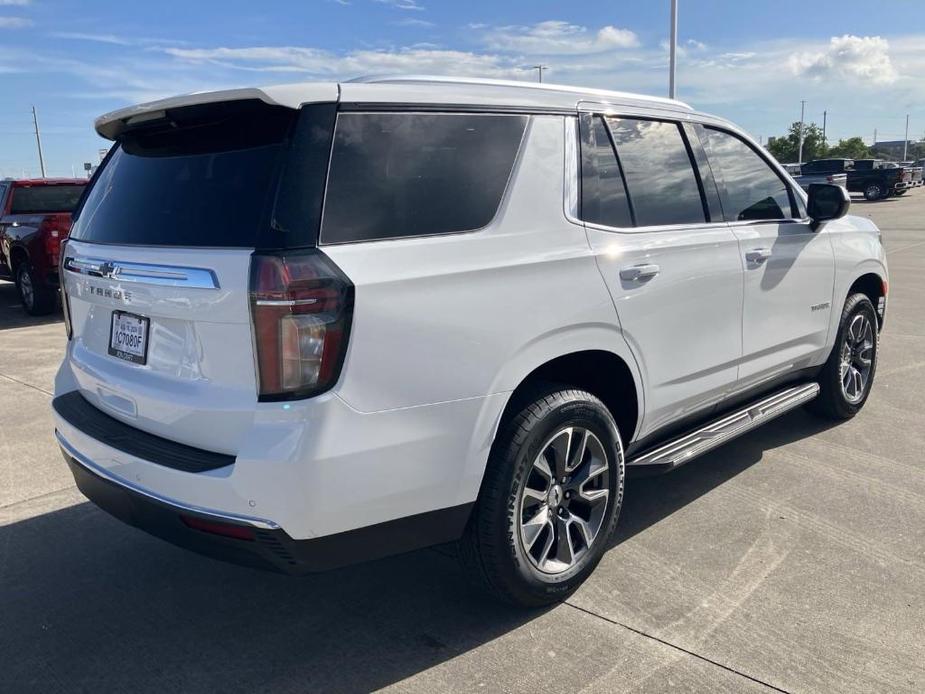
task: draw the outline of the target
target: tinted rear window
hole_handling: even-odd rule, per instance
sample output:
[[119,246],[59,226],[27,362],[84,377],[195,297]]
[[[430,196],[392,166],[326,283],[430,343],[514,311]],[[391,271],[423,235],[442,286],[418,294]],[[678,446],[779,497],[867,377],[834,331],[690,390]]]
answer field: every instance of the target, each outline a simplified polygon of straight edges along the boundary
[[620,169],[607,129],[601,116],[594,116],[589,119],[583,118],[581,122],[582,147],[581,218],[587,222],[614,227],[632,227],[633,223]]
[[326,244],[440,234],[478,229],[488,224],[495,215],[508,181],[527,121],[526,116],[479,114],[341,113],[337,120],[324,211],[321,238]]
[[13,188],[11,204],[11,214],[24,214],[50,212],[72,212],[76,207],[85,186],[78,184],[56,184],[54,185],[42,185],[26,187],[18,186]]
[[[125,134],[99,174],[80,211],[71,236],[81,240],[113,244],[235,247],[312,245],[316,241],[324,175],[310,175],[326,168],[334,106],[328,105],[329,123],[304,123],[316,115],[310,108],[300,112],[257,102],[233,102],[177,110],[147,128]],[[278,189],[284,192],[285,202],[279,205],[279,220],[272,213]],[[297,163],[287,162],[290,153],[301,158]],[[281,174],[287,185],[280,186]]]

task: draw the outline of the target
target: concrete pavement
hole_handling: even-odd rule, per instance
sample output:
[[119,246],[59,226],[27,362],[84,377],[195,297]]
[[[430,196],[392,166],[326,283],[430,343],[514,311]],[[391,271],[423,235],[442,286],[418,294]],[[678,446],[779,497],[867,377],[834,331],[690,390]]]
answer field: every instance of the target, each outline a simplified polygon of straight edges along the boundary
[[892,272],[889,311],[874,392],[861,415],[838,427],[796,411],[666,477],[629,481],[618,538],[593,576],[567,603],[544,611],[520,611],[496,605],[463,584],[450,548],[429,550],[307,578],[288,578],[230,566],[189,554],[122,525],[82,500],[53,442],[48,400],[65,336],[60,322],[30,320],[16,307],[13,286],[0,281],[0,691],[366,691],[381,688],[402,692],[480,691],[531,692],[728,691],[919,692],[925,685],[925,300],[925,189],[899,199],[854,205],[852,213],[872,216],[883,229]]

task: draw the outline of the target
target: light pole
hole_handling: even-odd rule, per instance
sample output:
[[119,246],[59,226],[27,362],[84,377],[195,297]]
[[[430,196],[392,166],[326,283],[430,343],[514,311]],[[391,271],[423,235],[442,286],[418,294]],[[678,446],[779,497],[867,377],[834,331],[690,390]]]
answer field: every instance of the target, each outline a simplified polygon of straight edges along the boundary
[[46,177],[46,172],[42,146],[37,118],[36,108],[33,105],[32,110],[39,160],[41,175],[43,179]]
[[530,68],[538,70],[538,82],[541,83],[543,82],[543,71],[548,69],[547,65],[538,64],[540,65],[535,65]]
[[799,142],[798,163],[801,164],[803,163],[804,129],[805,105],[805,100],[801,100],[801,114],[799,136]]
[[907,160],[908,141],[909,119],[909,114],[907,114],[906,117],[905,133],[904,142],[903,157],[903,161]]
[[677,0],[671,0],[670,37],[670,52],[669,59],[670,63],[669,70],[669,98],[673,99],[676,98],[676,61],[677,39],[678,11],[678,7]]

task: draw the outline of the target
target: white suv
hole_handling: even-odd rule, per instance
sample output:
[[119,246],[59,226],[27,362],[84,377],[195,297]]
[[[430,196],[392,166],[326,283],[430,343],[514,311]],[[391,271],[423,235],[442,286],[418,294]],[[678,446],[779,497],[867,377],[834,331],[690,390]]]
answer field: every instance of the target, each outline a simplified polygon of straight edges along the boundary
[[672,100],[558,86],[429,78],[391,78],[338,84],[308,84],[196,94],[121,110],[97,119],[97,132],[117,142],[86,193],[61,259],[69,344],[56,380],[55,432],[80,489],[106,512],[172,542],[220,558],[293,573],[313,571],[459,539],[462,562],[476,579],[505,600],[532,605],[563,598],[584,581],[601,557],[616,526],[627,470],[668,470],[807,401],[832,418],[850,418],[864,405],[873,381],[887,289],[887,270],[878,230],[868,219],[846,216],[848,196],[840,186],[813,186],[807,195],[738,127]]

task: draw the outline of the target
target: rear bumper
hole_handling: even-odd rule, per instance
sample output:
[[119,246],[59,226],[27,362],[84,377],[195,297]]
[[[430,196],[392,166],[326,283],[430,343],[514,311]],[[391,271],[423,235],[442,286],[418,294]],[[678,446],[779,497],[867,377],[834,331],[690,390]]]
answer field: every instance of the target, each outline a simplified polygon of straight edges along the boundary
[[[469,516],[472,504],[424,513],[350,531],[307,540],[295,540],[274,522],[266,519],[235,515],[182,504],[117,478],[76,451],[60,433],[56,433],[62,452],[80,491],[98,507],[118,519],[177,546],[217,559],[245,566],[289,574],[302,574],[323,571],[404,552],[456,539],[460,536]],[[190,526],[218,528],[220,534]]]

